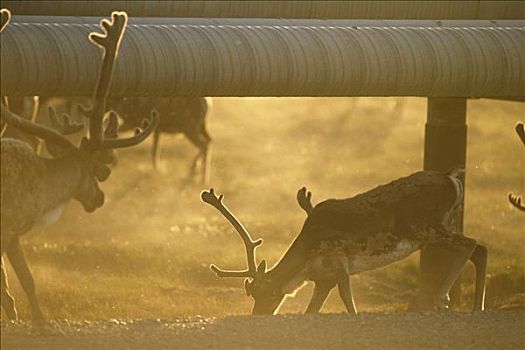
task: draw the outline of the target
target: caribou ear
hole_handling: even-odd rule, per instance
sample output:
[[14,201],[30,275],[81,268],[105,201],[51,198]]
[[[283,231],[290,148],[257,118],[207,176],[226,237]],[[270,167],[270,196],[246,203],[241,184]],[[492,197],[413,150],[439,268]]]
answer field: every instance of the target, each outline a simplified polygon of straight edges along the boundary
[[244,284],[245,289],[247,296],[251,296],[252,295],[251,286],[251,281],[250,283],[249,279],[245,279]]
[[258,264],[257,271],[257,276],[258,278],[262,278],[265,274],[266,273],[266,269],[267,263],[266,265],[266,260],[263,259],[259,265]]

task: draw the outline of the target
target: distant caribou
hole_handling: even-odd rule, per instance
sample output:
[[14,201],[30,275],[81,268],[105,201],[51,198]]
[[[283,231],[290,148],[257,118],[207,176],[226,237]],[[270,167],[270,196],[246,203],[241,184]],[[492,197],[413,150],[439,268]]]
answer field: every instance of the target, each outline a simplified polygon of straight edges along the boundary
[[201,194],[202,200],[219,210],[235,228],[245,244],[248,267],[245,271],[225,271],[211,264],[211,268],[218,277],[245,277],[245,289],[248,296],[252,296],[255,301],[252,314],[274,314],[286,296],[295,292],[308,280],[315,282],[315,289],[305,313],[318,313],[330,291],[337,285],[341,297],[349,313],[357,313],[351,291],[349,275],[382,267],[404,258],[416,251],[430,246],[449,251],[453,261],[435,296],[435,307],[441,310],[449,307],[449,291],[460,274],[465,263],[470,259],[476,267],[476,281],[474,310],[483,310],[484,302],[487,249],[475,241],[447,228],[448,219],[462,200],[463,188],[457,172],[445,173],[430,171],[422,171],[381,186],[351,198],[339,200],[331,199],[312,206],[310,193],[304,187],[297,192],[298,203],[308,216],[299,234],[278,263],[267,272],[265,259],[257,267],[254,250],[263,243],[261,239],[253,240],[247,231],[222,202],[223,196],[217,196],[212,189]]
[[[2,103],[1,108],[1,118],[7,124],[44,140],[61,149],[61,155],[52,159],[41,158],[23,141],[7,138],[1,138],[1,254],[6,254],[30,302],[33,325],[42,327],[45,323],[36,295],[34,281],[26,261],[20,242],[20,236],[31,230],[35,225],[53,222],[60,216],[63,206],[72,199],[79,201],[87,212],[92,212],[104,204],[104,194],[99,187],[98,183],[106,180],[110,174],[110,170],[105,163],[106,153],[112,149],[133,146],[145,140],[158,124],[158,116],[154,110],[149,121],[145,122],[143,130],[137,130],[135,136],[124,139],[108,139],[104,137],[112,129],[116,129],[117,115],[112,113],[105,131],[103,127],[103,117],[106,111],[105,105],[114,65],[127,22],[127,15],[123,12],[112,12],[111,21],[104,19],[99,23],[103,33],[90,32],[89,39],[103,50],[102,63],[93,97],[92,108],[83,110],[89,120],[89,138],[84,138],[78,148],[57,131],[22,118],[11,111]],[[9,293],[4,264],[2,259],[1,274],[1,304],[9,319],[18,319],[14,298]],[[76,129],[65,120],[62,126],[67,130]]]
[[[151,157],[153,168],[157,169],[160,159],[161,148],[160,143],[161,134],[182,134],[198,149],[198,153],[194,159],[186,178],[186,183],[195,181],[200,184],[208,183],[210,175],[210,164],[211,158],[210,145],[212,140],[206,128],[206,118],[209,113],[212,101],[204,97],[194,97],[174,96],[172,97],[108,97],[106,104],[107,110],[112,110],[117,113],[122,124],[120,130],[129,130],[140,126],[144,115],[148,115],[152,109],[158,110],[159,124],[153,134],[153,144],[151,150]],[[87,98],[83,97],[40,97],[40,106],[50,106],[69,113],[75,113]]]
[[187,177],[188,182],[197,176],[197,169],[200,165],[199,183],[206,183],[209,179],[209,147],[212,140],[206,128],[206,117],[209,111],[209,101],[204,97],[191,97],[175,96],[173,97],[126,97],[120,98],[114,97],[108,98],[108,109],[114,110],[124,120],[123,129],[129,129],[139,126],[143,115],[149,113],[154,107],[159,113],[160,122],[153,135],[152,158],[153,168],[157,168],[160,156],[160,137],[161,133],[172,134],[183,134],[199,151],[193,162]]

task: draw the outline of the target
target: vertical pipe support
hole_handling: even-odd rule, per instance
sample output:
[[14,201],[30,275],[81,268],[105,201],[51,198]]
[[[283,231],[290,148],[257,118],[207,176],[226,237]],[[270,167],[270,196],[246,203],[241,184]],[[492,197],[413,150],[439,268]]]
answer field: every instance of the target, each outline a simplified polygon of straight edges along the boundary
[[[425,131],[424,158],[424,170],[448,171],[455,167],[461,166],[465,169],[466,161],[467,130],[466,117],[467,98],[428,98],[427,113],[427,121]],[[434,309],[434,300],[438,286],[446,276],[446,271],[452,260],[449,252],[444,251],[433,248],[428,248],[421,251],[420,260],[420,283],[418,304],[421,310]],[[449,222],[451,230],[463,235],[463,211],[464,197],[460,206]],[[460,284],[456,283],[451,292],[451,307],[460,302]],[[465,189],[465,176],[463,172],[461,180]]]

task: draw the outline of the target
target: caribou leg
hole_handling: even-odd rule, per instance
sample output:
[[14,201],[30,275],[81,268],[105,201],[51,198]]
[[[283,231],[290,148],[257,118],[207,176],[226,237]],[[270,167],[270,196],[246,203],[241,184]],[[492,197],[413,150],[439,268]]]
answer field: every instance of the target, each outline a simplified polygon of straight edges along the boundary
[[329,281],[315,281],[315,285],[312,297],[306,310],[305,313],[308,314],[318,313],[324,303],[330,292],[336,284],[336,281],[331,280]]
[[357,313],[354,300],[352,293],[350,281],[350,277],[346,275],[345,275],[338,280],[338,288],[340,296],[348,312],[352,314],[357,314]]
[[155,171],[156,169],[157,171],[157,166],[160,160],[160,131],[158,126],[154,131],[153,135],[152,156],[152,165]]
[[14,237],[10,243],[6,250],[7,255],[16,274],[17,275],[21,285],[27,296],[32,310],[33,325],[38,326],[43,326],[45,323],[43,315],[39,306],[36,294],[34,280],[28,266],[18,237]]
[[190,182],[194,180],[196,175],[198,165],[200,164],[201,169],[201,173],[200,184],[205,184],[207,181],[209,176],[208,172],[209,154],[209,147],[211,142],[211,138],[207,132],[203,123],[200,126],[193,130],[189,131],[185,131],[184,134],[192,144],[198,148],[199,152],[193,161],[190,169],[187,176],[187,182]]
[[446,277],[440,284],[435,295],[435,301],[436,305],[439,310],[448,309],[449,299],[449,292],[460,275],[465,264],[472,256],[476,248],[477,242],[473,239],[452,233],[428,245],[449,251],[452,260],[447,272]]
[[484,310],[485,289],[486,279],[487,256],[488,254],[487,249],[484,245],[477,244],[475,249],[470,258],[474,265],[476,270],[476,283],[475,290],[474,307],[473,311],[480,311]]
[[9,320],[17,320],[17,312],[15,306],[15,301],[13,297],[9,293],[8,287],[7,276],[5,269],[3,258],[1,260],[1,304]]

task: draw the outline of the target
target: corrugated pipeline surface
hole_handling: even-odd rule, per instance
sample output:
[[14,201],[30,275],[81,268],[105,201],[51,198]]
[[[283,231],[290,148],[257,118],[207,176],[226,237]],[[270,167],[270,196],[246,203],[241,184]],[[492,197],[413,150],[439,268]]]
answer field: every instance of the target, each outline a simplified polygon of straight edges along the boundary
[[[525,95],[525,26],[523,21],[503,21],[499,22],[467,21],[384,21],[256,20],[214,19],[208,20],[175,19],[143,19],[131,19],[122,43],[121,52],[114,71],[112,95],[145,96],[175,95],[212,96],[433,96],[508,97]],[[1,35],[1,86],[3,95],[90,95],[95,83],[100,61],[99,50],[87,41],[87,34],[96,29],[95,19],[55,17],[21,22],[15,17]]]
[[94,1],[90,0],[16,1],[2,0],[2,7],[8,7],[14,14],[23,15],[97,16],[107,16],[114,10],[126,11],[130,16],[145,17],[193,17],[254,18],[291,18],[350,19],[525,19],[525,1],[488,1],[482,0],[454,1],[340,1],[184,1],[149,0],[145,1]]

